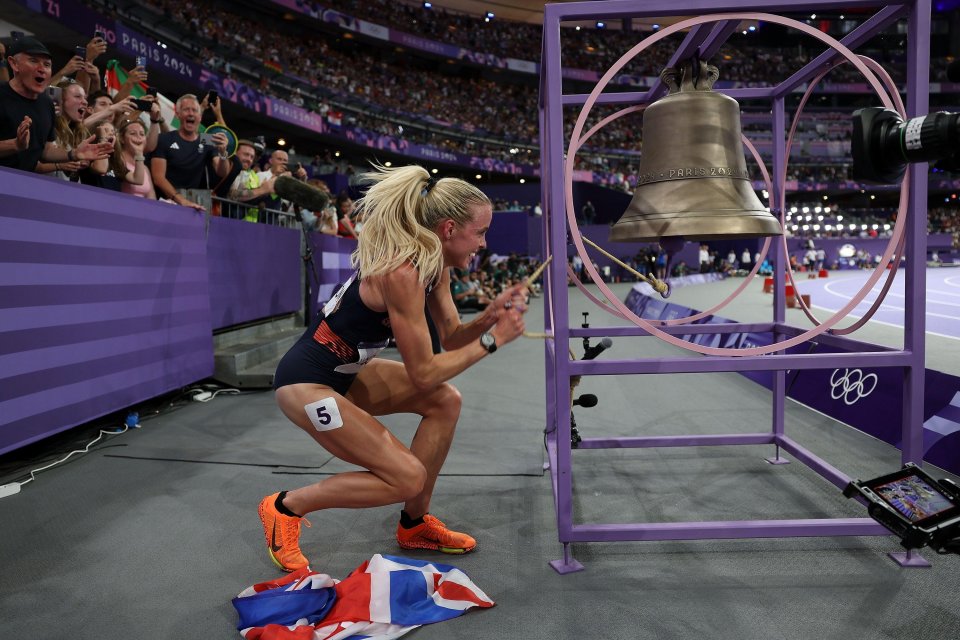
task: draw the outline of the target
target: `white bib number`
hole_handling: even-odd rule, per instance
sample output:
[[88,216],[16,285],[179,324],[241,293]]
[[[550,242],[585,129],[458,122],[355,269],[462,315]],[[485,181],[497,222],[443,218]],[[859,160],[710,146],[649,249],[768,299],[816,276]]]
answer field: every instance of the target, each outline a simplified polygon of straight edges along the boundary
[[329,397],[306,405],[304,408],[307,415],[311,422],[318,431],[325,431],[335,429],[343,426],[342,418],[335,397]]

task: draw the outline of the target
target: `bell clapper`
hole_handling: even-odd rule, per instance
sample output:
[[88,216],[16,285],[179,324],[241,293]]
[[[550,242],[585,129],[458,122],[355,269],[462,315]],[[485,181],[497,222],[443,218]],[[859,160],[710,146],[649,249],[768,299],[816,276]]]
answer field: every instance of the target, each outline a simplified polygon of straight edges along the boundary
[[582,236],[583,241],[599,251],[614,262],[632,274],[640,280],[649,284],[663,297],[669,297],[669,285],[664,281],[659,280],[655,277],[647,276],[637,271],[608,252],[586,237]]

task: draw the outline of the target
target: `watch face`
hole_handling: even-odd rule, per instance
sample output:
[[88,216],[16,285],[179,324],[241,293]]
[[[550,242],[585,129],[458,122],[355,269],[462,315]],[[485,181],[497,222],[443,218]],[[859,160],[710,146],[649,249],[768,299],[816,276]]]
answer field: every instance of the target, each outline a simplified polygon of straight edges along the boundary
[[496,349],[496,343],[494,337],[489,333],[483,333],[480,338],[481,343],[488,351],[492,351]]

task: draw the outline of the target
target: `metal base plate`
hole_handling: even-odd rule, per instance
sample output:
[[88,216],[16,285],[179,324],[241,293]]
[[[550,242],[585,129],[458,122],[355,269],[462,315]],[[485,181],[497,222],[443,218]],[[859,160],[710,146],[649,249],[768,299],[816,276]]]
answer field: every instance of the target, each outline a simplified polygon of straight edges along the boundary
[[892,552],[887,554],[891,559],[902,567],[911,568],[930,568],[932,565],[918,553],[900,552]]
[[563,575],[583,570],[584,566],[578,561],[572,558],[568,561],[562,560],[554,560],[549,562],[550,565],[558,574]]

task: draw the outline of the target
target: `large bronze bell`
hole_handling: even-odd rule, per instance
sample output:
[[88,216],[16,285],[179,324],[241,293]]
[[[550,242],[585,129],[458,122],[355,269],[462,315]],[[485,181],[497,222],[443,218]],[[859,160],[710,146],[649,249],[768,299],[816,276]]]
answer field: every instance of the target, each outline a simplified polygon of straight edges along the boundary
[[667,236],[693,240],[764,237],[783,234],[780,223],[761,203],[753,190],[746,167],[741,135],[739,103],[728,96],[712,91],[713,84],[719,76],[717,68],[697,59],[684,65],[682,69],[666,68],[660,77],[669,88],[669,94],[647,107],[643,116],[643,149],[637,186],[628,209],[611,229],[610,241],[659,241]]

